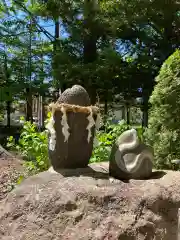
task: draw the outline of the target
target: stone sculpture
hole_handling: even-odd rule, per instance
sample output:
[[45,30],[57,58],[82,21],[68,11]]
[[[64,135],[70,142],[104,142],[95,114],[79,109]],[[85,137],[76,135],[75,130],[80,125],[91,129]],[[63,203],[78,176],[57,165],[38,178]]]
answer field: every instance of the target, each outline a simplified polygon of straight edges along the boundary
[[120,135],[120,136],[116,141],[111,151],[109,169],[109,173],[112,177],[123,180],[136,179],[146,179],[150,177],[152,173],[152,169],[153,153],[152,149],[139,141],[136,130],[135,129],[131,129],[126,131]]
[[74,85],[73,87],[66,90],[62,93],[56,103],[50,105],[50,108],[52,115],[51,119],[46,127],[49,131],[49,154],[50,160],[54,169],[67,168],[83,168],[87,166],[92,153],[95,129],[99,127],[99,109],[95,106],[90,106],[90,99],[88,94],[82,86],[78,85]]

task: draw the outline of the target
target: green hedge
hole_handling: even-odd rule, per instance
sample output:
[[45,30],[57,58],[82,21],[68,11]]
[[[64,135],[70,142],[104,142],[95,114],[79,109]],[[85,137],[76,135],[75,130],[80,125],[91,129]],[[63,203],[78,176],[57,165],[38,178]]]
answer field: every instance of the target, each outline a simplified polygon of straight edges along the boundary
[[156,80],[156,85],[152,94],[150,98],[150,102],[152,106],[150,110],[149,120],[149,124],[148,128],[145,132],[145,136],[147,143],[151,145],[154,149],[155,159],[155,164],[156,168],[163,169],[177,169],[180,167],[175,165],[170,162],[175,159],[180,159],[180,51],[178,50],[166,60],[162,66],[159,74]]

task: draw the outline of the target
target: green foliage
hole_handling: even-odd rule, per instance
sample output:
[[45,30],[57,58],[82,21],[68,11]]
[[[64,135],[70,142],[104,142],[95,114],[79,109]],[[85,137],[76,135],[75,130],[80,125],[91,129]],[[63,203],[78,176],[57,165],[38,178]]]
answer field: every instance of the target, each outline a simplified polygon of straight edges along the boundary
[[[1,97],[2,101],[7,101],[7,96],[6,92],[8,89],[8,97],[12,98],[17,97],[26,98],[25,90],[28,84],[34,94],[39,93],[43,95],[48,92],[48,84],[44,84],[44,80],[52,81],[52,75],[55,77],[53,82],[55,87],[64,89],[78,83],[83,84],[93,99],[97,92],[101,101],[114,101],[113,95],[120,92],[126,100],[138,96],[137,88],[143,88],[143,94],[146,94],[147,101],[153,87],[153,80],[159,70],[159,67],[167,56],[174,51],[175,48],[179,46],[179,28],[180,18],[178,1],[146,1],[128,0],[114,1],[110,0],[92,1],[41,0],[35,1],[16,0],[14,1],[3,1],[0,5],[0,16],[2,16],[2,20],[0,24],[0,35],[2,43],[0,47],[0,55],[8,55],[7,68],[9,76],[7,80],[1,88]],[[55,30],[53,35],[50,30],[53,23]],[[22,18],[16,18],[20,14]],[[45,25],[50,27],[42,27]]]
[[48,169],[49,165],[48,153],[48,149],[47,147],[48,145],[47,134],[45,131],[41,132],[37,131],[36,126],[33,124],[29,122],[25,122],[24,125],[20,138],[17,145],[15,145],[15,141],[13,137],[9,137],[7,147],[12,148],[20,152],[25,160],[25,167],[26,165],[28,171],[34,173],[43,171]]
[[0,122],[2,122],[4,118],[4,116],[0,111]]
[[158,77],[156,79],[157,84],[155,87],[149,102],[153,105],[152,106],[150,111],[149,122],[149,126],[145,134],[148,143],[154,148],[155,156],[155,166],[158,168],[170,169],[174,169],[177,167],[172,164],[171,160],[176,159],[180,159],[180,129],[179,125],[180,121],[180,62],[180,51],[178,50],[168,58],[163,64]]
[[[99,131],[97,134],[98,145],[94,147],[93,153],[91,158],[90,161],[91,162],[95,162],[108,161],[111,150],[112,147],[115,141],[123,132],[132,128],[132,127],[126,124],[125,121],[121,121],[117,124],[110,124],[108,121],[105,127],[105,131]],[[143,131],[142,127],[137,127],[136,129],[140,140],[143,140]]]

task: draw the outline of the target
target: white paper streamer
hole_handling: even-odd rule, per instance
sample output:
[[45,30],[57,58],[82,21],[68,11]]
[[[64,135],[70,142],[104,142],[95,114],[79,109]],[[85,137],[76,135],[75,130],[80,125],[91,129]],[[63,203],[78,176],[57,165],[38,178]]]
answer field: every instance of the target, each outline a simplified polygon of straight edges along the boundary
[[86,129],[88,130],[88,139],[87,137],[88,144],[90,142],[90,138],[92,137],[91,129],[95,124],[94,118],[93,117],[93,113],[91,108],[89,108],[90,112],[90,113],[87,118],[89,122],[89,123]]
[[97,115],[95,126],[96,130],[100,130],[98,129],[100,128],[102,124],[102,120],[99,112]]
[[68,139],[70,135],[69,130],[68,132],[69,126],[67,122],[67,118],[66,109],[63,107],[61,107],[61,112],[63,113],[61,122],[62,128],[62,132],[64,136],[65,140],[64,138],[64,142],[68,142]]
[[47,125],[46,124],[46,129],[48,130],[50,134],[49,145],[49,149],[52,151],[54,151],[56,143],[56,133],[54,128],[54,124],[55,122],[53,116],[52,116],[49,121]]

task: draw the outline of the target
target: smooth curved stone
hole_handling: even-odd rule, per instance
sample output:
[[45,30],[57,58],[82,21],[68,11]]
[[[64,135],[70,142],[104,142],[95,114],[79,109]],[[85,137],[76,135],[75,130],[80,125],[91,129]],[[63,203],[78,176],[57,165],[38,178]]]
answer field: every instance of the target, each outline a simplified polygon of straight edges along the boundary
[[153,161],[153,153],[152,149],[139,141],[136,130],[135,129],[131,129],[126,131],[120,135],[120,136],[116,141],[111,151],[109,169],[110,176],[114,177],[115,178],[123,180],[134,179],[146,179],[150,177],[152,173]]

